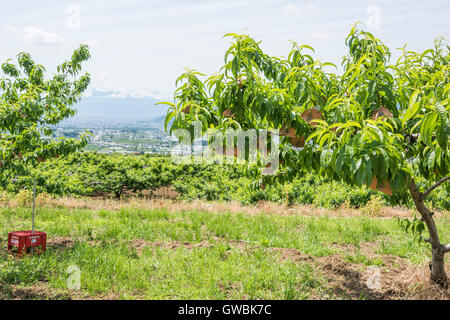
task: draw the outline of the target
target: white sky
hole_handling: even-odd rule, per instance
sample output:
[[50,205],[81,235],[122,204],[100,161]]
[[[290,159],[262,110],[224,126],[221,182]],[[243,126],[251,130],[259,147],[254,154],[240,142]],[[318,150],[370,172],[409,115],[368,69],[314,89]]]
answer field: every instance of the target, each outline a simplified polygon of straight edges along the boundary
[[22,51],[31,53],[35,61],[44,65],[49,72],[54,72],[56,65],[70,56],[72,51],[82,43],[90,44],[92,58],[85,68],[94,78],[90,89],[115,91],[117,95],[171,97],[176,79],[187,66],[211,75],[223,65],[224,53],[231,40],[221,37],[228,32],[246,33],[262,43],[263,49],[272,56],[287,56],[291,46],[288,40],[310,45],[316,49],[316,58],[337,63],[346,52],[344,41],[352,25],[357,21],[362,21],[366,29],[373,32],[392,49],[398,48],[407,43],[410,49],[421,50],[432,46],[434,39],[438,36],[450,37],[450,0],[415,1],[411,0],[390,1],[340,0],[262,0],[258,1],[246,0],[209,1],[199,0],[167,0],[163,1],[125,0],[55,1],[43,0],[0,0],[0,63]]

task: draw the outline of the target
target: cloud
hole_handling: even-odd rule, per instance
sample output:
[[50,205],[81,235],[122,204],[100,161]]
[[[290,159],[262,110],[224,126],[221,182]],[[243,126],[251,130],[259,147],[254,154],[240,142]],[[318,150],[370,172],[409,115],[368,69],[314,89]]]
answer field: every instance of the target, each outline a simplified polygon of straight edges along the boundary
[[126,92],[114,92],[110,94],[107,96],[110,98],[130,98],[134,97]]
[[89,87],[84,91],[82,96],[85,97],[92,97],[93,93],[93,89],[90,87]]
[[17,34],[22,38],[23,38],[26,43],[30,45],[41,46],[48,46],[57,45],[65,41],[60,35],[54,33],[46,32],[36,27],[29,27],[25,28],[21,31],[15,30],[17,29],[12,26],[7,25],[7,30],[13,33]]
[[313,38],[319,40],[327,40],[329,37],[329,33],[327,32],[314,32],[312,35]]
[[315,10],[316,7],[314,3],[310,2],[309,1],[306,6],[309,11]]
[[91,48],[100,46],[99,45],[99,43],[97,41],[91,40],[87,40],[89,41],[85,41],[84,44],[88,45]]
[[301,12],[299,7],[292,4],[286,4],[288,5],[284,5],[282,10],[284,14],[293,14]]
[[171,100],[172,98],[170,94],[165,94],[157,90],[151,90],[140,88],[121,88],[115,87],[111,85],[104,84],[101,86],[94,86],[85,91],[84,97],[102,97],[122,99],[130,98],[143,99],[148,98],[152,98],[158,100]]
[[135,98],[142,99],[146,98],[163,99],[167,99],[168,95],[167,94],[163,94],[157,90],[151,90],[139,88],[132,88],[134,89],[126,88],[119,88],[121,89],[116,89],[115,92],[111,93],[108,97],[115,98]]
[[9,32],[14,33],[16,33],[17,32],[15,28],[12,26],[8,25],[6,28]]

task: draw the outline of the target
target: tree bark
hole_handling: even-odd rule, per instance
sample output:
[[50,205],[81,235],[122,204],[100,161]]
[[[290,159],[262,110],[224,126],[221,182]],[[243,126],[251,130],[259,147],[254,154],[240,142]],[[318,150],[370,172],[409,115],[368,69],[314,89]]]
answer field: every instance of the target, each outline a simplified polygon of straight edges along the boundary
[[414,179],[412,179],[409,185],[409,190],[415,204],[415,207],[422,217],[422,219],[428,228],[429,236],[427,240],[432,246],[432,259],[430,264],[431,274],[431,280],[439,285],[444,289],[448,289],[448,279],[445,270],[444,256],[445,256],[447,246],[440,243],[438,232],[433,217],[433,213],[425,206],[424,201],[425,197],[419,191]]
[[120,189],[118,189],[115,193],[116,199],[119,200],[121,199],[121,197],[123,190],[123,186],[121,186]]

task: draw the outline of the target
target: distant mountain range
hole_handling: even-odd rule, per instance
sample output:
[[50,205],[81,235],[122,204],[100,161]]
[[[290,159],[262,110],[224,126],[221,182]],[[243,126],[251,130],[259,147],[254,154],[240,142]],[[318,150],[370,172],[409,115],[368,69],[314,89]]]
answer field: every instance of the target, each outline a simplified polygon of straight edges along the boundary
[[109,124],[114,125],[120,124],[123,125],[144,121],[149,121],[155,123],[163,123],[168,107],[165,105],[156,105],[157,102],[162,101],[151,97],[144,97],[140,98],[125,96],[118,96],[113,92],[103,92],[94,92],[90,97],[83,97],[79,103],[75,107],[78,113],[73,117],[68,119],[61,123],[62,126],[73,126],[90,124],[91,126],[97,124],[100,126],[105,126]]

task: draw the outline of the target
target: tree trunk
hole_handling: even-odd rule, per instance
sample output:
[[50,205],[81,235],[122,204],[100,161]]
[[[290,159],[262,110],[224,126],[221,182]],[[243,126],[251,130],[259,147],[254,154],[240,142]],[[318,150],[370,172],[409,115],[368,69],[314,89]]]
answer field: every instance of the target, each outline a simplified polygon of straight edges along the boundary
[[123,191],[123,186],[121,186],[120,189],[118,189],[115,193],[116,199],[119,200],[121,199],[121,195]]
[[448,287],[448,279],[445,270],[444,258],[446,251],[446,246],[440,243],[438,232],[433,217],[433,213],[425,206],[423,194],[419,192],[418,188],[413,179],[409,185],[409,190],[415,204],[415,207],[422,217],[422,219],[428,228],[429,236],[427,240],[432,246],[432,259],[430,263],[431,275],[431,280],[447,290]]

